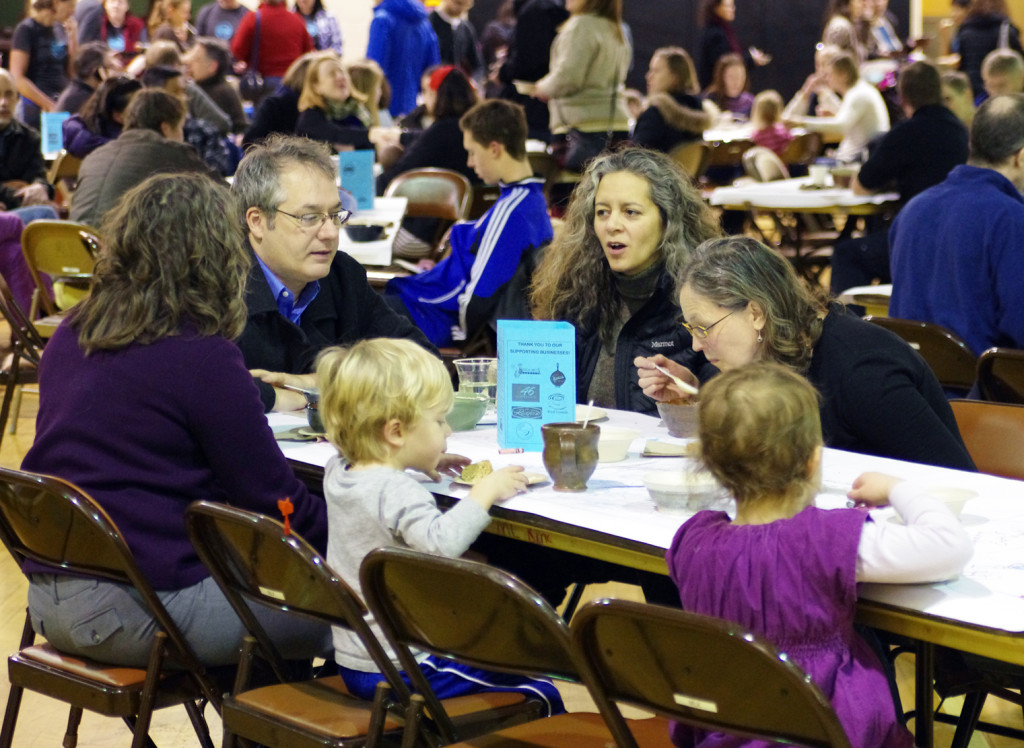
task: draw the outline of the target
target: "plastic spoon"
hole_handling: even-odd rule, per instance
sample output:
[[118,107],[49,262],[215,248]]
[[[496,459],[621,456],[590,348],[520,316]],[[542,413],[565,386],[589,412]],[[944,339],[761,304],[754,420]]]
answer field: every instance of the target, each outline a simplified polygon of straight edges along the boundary
[[696,396],[699,395],[699,390],[687,382],[672,373],[660,365],[654,364],[655,369],[669,377],[676,386],[684,392],[692,396]]
[[594,400],[592,398],[587,405],[587,414],[583,422],[583,428],[586,429],[592,413]]

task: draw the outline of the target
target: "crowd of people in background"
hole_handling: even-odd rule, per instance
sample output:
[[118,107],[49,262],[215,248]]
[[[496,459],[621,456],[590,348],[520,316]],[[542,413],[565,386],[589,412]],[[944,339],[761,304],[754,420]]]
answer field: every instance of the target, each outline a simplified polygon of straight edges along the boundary
[[[189,500],[244,498],[245,505],[271,514],[277,497],[291,495],[296,527],[352,578],[367,544],[409,544],[408,507],[427,534],[462,517],[457,542],[422,544],[434,553],[462,554],[489,520],[489,505],[524,488],[525,477],[508,468],[443,515],[423,488],[398,476],[408,467],[434,477],[462,459],[442,453],[451,393],[437,350],[475,339],[501,312],[574,324],[577,402],[644,413],[687,397],[679,382],[708,387],[705,462],[738,500],[739,526],[802,518],[786,533],[815,536],[824,520],[808,509],[824,446],[965,470],[975,469],[942,387],[923,359],[902,341],[833,299],[847,286],[892,281],[894,313],[950,326],[978,353],[992,344],[1024,348],[1024,316],[1017,302],[1024,225],[1024,51],[1004,0],[954,0],[948,48],[937,62],[909,57],[919,43],[902,37],[886,0],[832,0],[823,18],[812,71],[788,102],[777,89],[756,90],[757,68],[773,64],[771,52],[740,41],[735,0],[704,0],[692,51],[665,39],[647,62],[645,95],[626,88],[637,55],[620,0],[507,0],[482,30],[468,19],[474,0],[375,0],[364,59],[345,46],[337,19],[320,0],[262,0],[253,11],[234,0],[212,0],[192,20],[189,0],[151,0],[144,18],[130,13],[128,0],[31,0],[13,36],[9,70],[0,69],[0,273],[7,276],[21,226],[66,211],[106,237],[92,295],[57,329],[40,367],[41,399],[36,439],[23,467],[62,476],[91,491],[124,529],[145,573],[172,599],[205,663],[233,663],[241,631],[188,547],[179,519]],[[823,135],[831,164],[855,165],[852,193],[900,192],[893,216],[837,225],[830,289],[810,286],[784,257],[711,208],[677,153],[715,128],[732,129],[781,159],[801,131]],[[373,290],[360,263],[338,249],[340,232],[356,208],[330,156],[353,149],[375,151],[378,195],[406,170],[441,166],[494,193],[493,206],[449,230],[446,255],[431,259],[441,232],[431,219],[407,219],[398,230],[393,252],[422,270]],[[68,606],[84,581],[54,573],[32,578],[29,601],[34,623],[63,650],[135,664],[144,657],[133,634],[146,625],[117,584]],[[276,446],[262,413],[304,405],[293,389],[319,383],[325,393],[327,434],[342,454],[328,465],[327,506],[298,482]],[[840,701],[837,709],[859,748],[909,745],[909,735],[890,707],[881,666],[857,640],[849,617],[848,635],[818,643],[807,629],[807,666],[839,694],[825,657],[862,659],[875,687],[865,716]],[[821,548],[823,568],[845,568],[830,610],[848,606],[855,582],[939,579],[958,573],[970,545],[957,534],[949,565],[898,574],[876,539],[857,547],[865,518],[853,510],[829,515],[843,526],[841,548]],[[679,534],[668,558],[680,595],[708,600],[686,557],[695,533],[722,536],[721,554],[746,557],[746,542],[706,514]],[[61,111],[64,150],[81,162],[70,206],[55,204],[38,130]],[[429,406],[404,409],[365,440],[344,413],[392,408],[361,392],[393,377],[394,385],[429,395]],[[736,466],[779,458],[738,443],[777,429],[800,437],[784,482],[773,488]],[[272,632],[296,658],[331,654],[325,629],[295,629],[272,616]],[[871,504],[931,502],[892,478],[861,478],[850,495]],[[334,638],[335,658],[350,689],[367,694],[379,678],[361,651]],[[124,626],[101,641],[82,643],[72,627],[101,606],[125,613]],[[534,172],[529,141],[571,177],[559,206]],[[539,550],[541,594],[557,602],[565,591],[556,561]],[[789,402],[792,425],[773,408],[723,406],[740,389],[757,403]],[[337,538],[353,533],[347,507],[364,507],[364,535],[341,551]],[[92,388],[113,405],[95,422],[85,415]],[[751,612],[733,598],[705,612],[739,619]],[[515,563],[493,537],[485,552],[493,563]],[[583,574],[605,580],[608,570],[597,562]],[[766,451],[785,452],[782,435]]]

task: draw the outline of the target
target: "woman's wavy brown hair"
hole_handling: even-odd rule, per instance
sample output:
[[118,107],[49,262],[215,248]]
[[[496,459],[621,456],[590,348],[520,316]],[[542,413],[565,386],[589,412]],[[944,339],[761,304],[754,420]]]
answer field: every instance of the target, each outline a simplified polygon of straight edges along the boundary
[[226,188],[199,174],[154,175],[127,193],[115,209],[108,213],[102,225],[103,249],[95,270],[90,297],[81,303],[71,323],[86,354],[102,350],[119,350],[133,343],[146,344],[187,331],[206,336],[218,335],[233,339],[241,334],[247,318],[244,294],[250,263],[240,227],[234,219],[234,206]]
[[803,375],[810,364],[813,347],[820,337],[827,308],[825,302],[815,296],[799,278],[787,260],[755,239],[741,236],[706,241],[695,249],[690,261],[679,275],[677,285],[680,289],[685,285],[722,307],[732,310],[745,309],[749,303],[757,303],[766,318],[762,332],[764,358],[784,365]]
[[643,148],[629,147],[602,155],[592,161],[572,194],[563,227],[557,234],[534,275],[534,283],[531,293],[531,306],[536,319],[565,320],[585,329],[597,331],[603,342],[609,343],[618,312],[619,298],[614,278],[594,229],[596,193],[602,178],[609,174],[623,172],[634,174],[647,182],[651,201],[658,207],[662,221],[662,239],[659,251],[667,273],[674,278],[689,259],[691,251],[707,239],[720,236],[721,230],[717,218],[701,197],[687,174],[667,155]]

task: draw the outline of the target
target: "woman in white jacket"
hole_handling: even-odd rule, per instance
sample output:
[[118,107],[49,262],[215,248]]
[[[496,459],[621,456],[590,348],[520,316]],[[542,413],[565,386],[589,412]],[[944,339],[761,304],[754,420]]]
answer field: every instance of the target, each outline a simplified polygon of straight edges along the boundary
[[632,57],[632,49],[623,29],[621,0],[567,0],[566,4],[571,16],[560,29],[551,47],[550,72],[536,83],[534,96],[549,103],[552,133],[568,146],[564,164],[568,168],[580,170],[607,145],[628,138],[629,118],[623,94],[625,80]]

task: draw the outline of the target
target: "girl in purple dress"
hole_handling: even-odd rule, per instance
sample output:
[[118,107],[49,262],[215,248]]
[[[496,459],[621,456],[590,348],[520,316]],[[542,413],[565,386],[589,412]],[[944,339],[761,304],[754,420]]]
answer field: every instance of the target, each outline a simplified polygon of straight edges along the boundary
[[[972,555],[970,540],[950,510],[920,487],[883,474],[867,472],[856,479],[848,496],[861,507],[823,511],[812,504],[820,485],[822,439],[816,391],[805,379],[775,363],[758,363],[722,373],[701,389],[699,438],[704,464],[736,500],[735,520],[723,512],[700,511],[679,529],[666,558],[684,609],[729,620],[771,640],[805,670],[831,700],[854,748],[900,748],[912,746],[912,736],[898,720],[886,674],[879,659],[853,628],[858,582],[932,582],[956,576]],[[711,734],[675,725],[672,742],[681,747],[716,748],[769,745],[722,734]],[[905,524],[872,521],[864,508],[889,504],[895,508]]]

